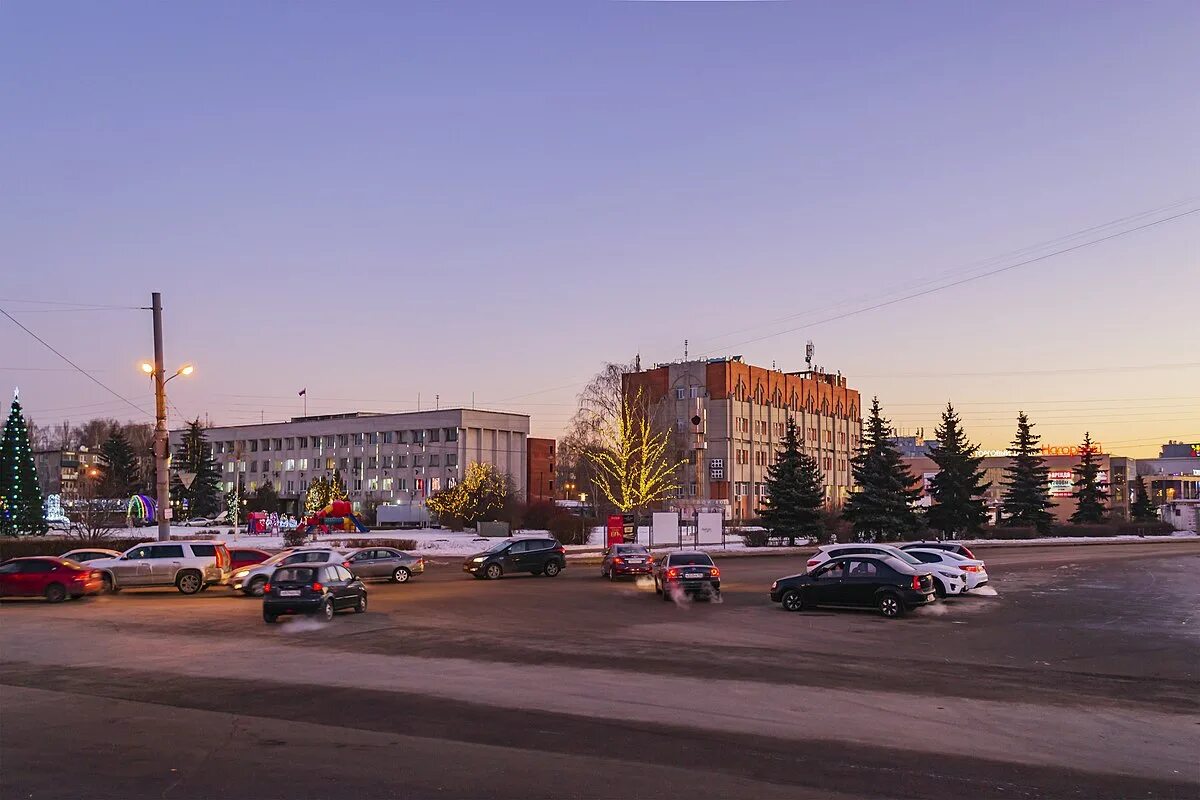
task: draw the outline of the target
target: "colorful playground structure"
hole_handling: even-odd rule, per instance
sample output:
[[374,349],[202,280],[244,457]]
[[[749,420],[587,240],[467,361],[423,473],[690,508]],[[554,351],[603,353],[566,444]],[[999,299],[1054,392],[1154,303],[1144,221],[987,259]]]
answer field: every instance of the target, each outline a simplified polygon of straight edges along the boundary
[[332,502],[303,521],[299,527],[304,527],[308,534],[317,533],[326,534],[332,531],[339,531],[364,533],[370,530],[353,514],[351,504],[347,501],[339,500]]
[[143,494],[138,494],[131,497],[126,507],[126,522],[129,527],[153,524],[156,520],[156,502],[150,497]]

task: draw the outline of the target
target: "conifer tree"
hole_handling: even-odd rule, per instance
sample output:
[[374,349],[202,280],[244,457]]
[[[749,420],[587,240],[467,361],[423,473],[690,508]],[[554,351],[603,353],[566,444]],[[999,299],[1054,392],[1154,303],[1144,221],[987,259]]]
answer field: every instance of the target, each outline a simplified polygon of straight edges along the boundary
[[763,522],[773,533],[787,537],[790,545],[794,545],[796,537],[801,536],[819,540],[824,530],[822,511],[825,499],[823,475],[815,459],[802,451],[794,418],[788,417],[784,438],[776,454],[775,463],[768,467],[765,482],[767,496],[758,511]]
[[144,487],[140,477],[138,461],[132,446],[122,429],[115,424],[100,448],[103,476],[100,486],[100,491],[103,497],[126,499],[142,491]]
[[[205,517],[215,516],[220,510],[219,476],[203,426],[198,418],[189,423],[171,463],[171,494],[173,503],[183,505],[183,501],[187,500],[187,515]],[[185,487],[179,477],[180,472],[195,473],[190,486]]]
[[9,415],[0,438],[0,531],[5,535],[40,535],[47,532],[48,526],[45,518],[44,501],[38,480],[29,438],[29,430],[23,415],[18,394],[15,390]]
[[1010,464],[1005,470],[1003,484],[1005,488],[1002,504],[1003,513],[1009,515],[1003,523],[1010,526],[1031,527],[1044,534],[1050,531],[1054,516],[1045,510],[1053,505],[1049,498],[1049,472],[1039,450],[1040,436],[1032,432],[1033,425],[1024,412],[1019,412],[1016,436],[1009,447],[1012,454]]
[[348,494],[347,487],[339,471],[335,471],[329,483],[329,502],[344,500],[348,500]]
[[856,485],[843,510],[843,516],[851,523],[857,538],[888,541],[901,539],[920,529],[920,521],[912,506],[922,490],[914,485],[914,478],[902,461],[899,451],[891,439],[893,433],[889,420],[883,418],[878,399],[874,397],[868,418],[865,422],[859,453],[852,459],[852,470]]
[[1075,476],[1073,496],[1078,506],[1069,519],[1074,524],[1097,524],[1105,522],[1109,493],[1099,479],[1100,466],[1096,457],[1097,453],[1096,447],[1090,438],[1090,432],[1085,432],[1085,438],[1080,448],[1080,461],[1072,470]]
[[1149,497],[1143,476],[1138,475],[1135,482],[1135,498],[1130,508],[1131,518],[1135,521],[1143,522],[1154,521],[1158,518],[1156,510]]
[[324,476],[317,476],[310,483],[306,492],[304,505],[305,513],[311,515],[322,509],[330,503],[330,483]]
[[991,484],[983,480],[984,472],[979,468],[984,458],[978,455],[978,445],[969,443],[961,426],[961,421],[952,404],[948,403],[936,432],[940,446],[930,452],[930,458],[939,466],[939,473],[931,479],[930,492],[933,504],[927,511],[927,523],[947,537],[953,538],[960,534],[978,530],[986,520],[988,513],[984,496]]

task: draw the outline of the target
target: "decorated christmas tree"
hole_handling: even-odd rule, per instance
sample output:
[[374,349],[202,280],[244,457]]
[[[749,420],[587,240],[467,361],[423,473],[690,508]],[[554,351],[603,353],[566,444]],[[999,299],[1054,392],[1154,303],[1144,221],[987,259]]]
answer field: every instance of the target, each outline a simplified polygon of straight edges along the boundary
[[21,409],[18,392],[14,390],[14,397],[0,443],[0,531],[5,535],[39,535],[47,532],[48,526],[45,519],[44,502],[40,489],[29,439],[28,428]]

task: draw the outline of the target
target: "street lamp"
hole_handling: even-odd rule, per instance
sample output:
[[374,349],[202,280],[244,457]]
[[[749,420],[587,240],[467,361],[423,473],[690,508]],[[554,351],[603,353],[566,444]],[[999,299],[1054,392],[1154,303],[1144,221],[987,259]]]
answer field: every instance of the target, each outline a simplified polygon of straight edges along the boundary
[[[194,366],[187,362],[168,377],[164,377],[165,371],[162,367],[161,324],[156,313],[155,322],[155,363],[143,362],[140,366],[141,370],[153,378],[155,385],[156,413],[156,422],[154,438],[154,449],[156,472],[156,495],[158,514],[158,537],[160,541],[168,541],[170,537],[170,525],[171,511],[169,491],[169,450],[166,417],[167,401],[165,387],[167,382],[181,375],[191,375],[194,371]],[[154,294],[157,308],[158,295]]]

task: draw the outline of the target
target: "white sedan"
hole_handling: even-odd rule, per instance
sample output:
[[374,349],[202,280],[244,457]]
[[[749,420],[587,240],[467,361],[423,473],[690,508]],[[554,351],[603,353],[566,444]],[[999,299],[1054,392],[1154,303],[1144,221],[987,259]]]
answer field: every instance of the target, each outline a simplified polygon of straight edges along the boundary
[[962,572],[965,577],[967,592],[988,584],[989,578],[982,560],[968,558],[950,551],[930,548],[910,548],[905,550],[921,561],[932,566],[936,569],[940,567],[947,567],[956,569]]

